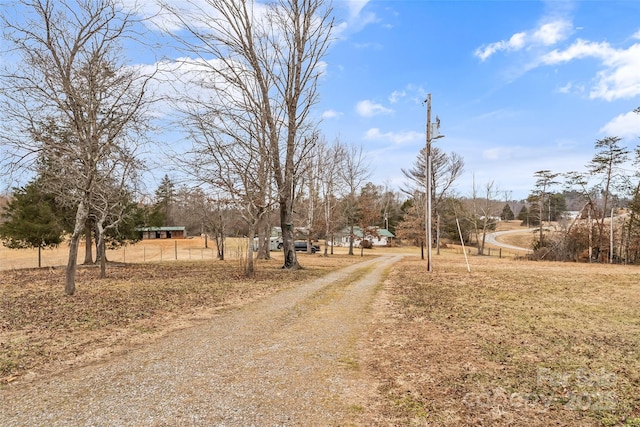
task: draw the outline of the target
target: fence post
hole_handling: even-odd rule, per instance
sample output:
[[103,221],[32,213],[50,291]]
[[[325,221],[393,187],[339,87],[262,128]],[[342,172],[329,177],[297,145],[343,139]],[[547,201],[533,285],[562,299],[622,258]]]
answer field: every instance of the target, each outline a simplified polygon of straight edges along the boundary
[[499,251],[499,258],[502,258],[502,248],[500,248]]
[[175,246],[175,259],[177,262],[178,256],[178,250],[177,245],[178,247],[177,240],[175,240],[174,243],[175,243],[174,248]]

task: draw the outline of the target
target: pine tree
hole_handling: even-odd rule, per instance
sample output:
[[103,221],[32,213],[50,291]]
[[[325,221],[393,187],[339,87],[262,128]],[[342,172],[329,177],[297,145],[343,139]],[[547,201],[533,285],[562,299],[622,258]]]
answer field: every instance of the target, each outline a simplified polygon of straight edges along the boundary
[[530,225],[530,218],[529,211],[526,206],[523,206],[520,211],[517,217],[518,220],[522,221],[523,225]]
[[500,217],[501,217],[502,220],[507,221],[513,220],[515,217],[513,212],[511,209],[509,204],[507,202],[504,207]]
[[48,247],[55,247],[61,243],[64,230],[62,214],[56,205],[55,199],[53,195],[42,192],[42,185],[36,180],[21,188],[14,189],[14,195],[5,207],[2,216],[6,221],[0,225],[0,237],[6,246],[13,249],[38,248],[38,266],[41,267],[41,250]]
[[173,223],[173,213],[175,201],[175,187],[168,175],[165,175],[155,193],[156,201],[152,215],[154,222],[158,222],[158,218],[162,218],[160,222],[164,225],[177,225]]

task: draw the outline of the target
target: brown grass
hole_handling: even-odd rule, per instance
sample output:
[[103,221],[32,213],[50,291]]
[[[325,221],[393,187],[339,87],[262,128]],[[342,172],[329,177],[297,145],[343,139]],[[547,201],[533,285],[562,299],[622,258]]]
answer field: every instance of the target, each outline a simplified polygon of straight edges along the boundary
[[472,273],[467,273],[461,256],[445,255],[434,259],[434,272],[427,275],[424,262],[409,258],[393,269],[385,285],[390,304],[385,310],[386,317],[371,332],[372,348],[367,364],[370,372],[380,383],[379,411],[371,417],[374,424],[455,426],[472,425],[526,425],[539,426],[640,425],[640,351],[637,344],[640,334],[640,286],[636,267],[542,263],[472,257]]
[[125,349],[132,344],[142,343],[170,330],[183,327],[191,322],[209,317],[217,311],[314,278],[345,265],[360,261],[359,257],[339,255],[328,258],[317,255],[299,254],[299,260],[305,268],[297,271],[282,271],[282,254],[275,253],[272,261],[257,261],[255,278],[245,278],[238,260],[226,261],[201,261],[109,266],[107,279],[98,280],[98,268],[80,268],[76,283],[77,293],[71,297],[63,295],[64,269],[36,269],[5,271],[0,274],[0,384],[13,381],[26,374],[31,375],[67,367],[76,363],[84,363]]
[[[471,256],[471,273],[467,273],[463,255],[445,251],[434,259],[434,272],[428,275],[424,262],[411,255],[390,271],[382,292],[383,298],[372,313],[376,320],[361,347],[365,357],[356,364],[379,386],[369,405],[361,407],[367,425],[499,426],[504,425],[550,426],[640,425],[640,284],[637,267],[521,261]],[[98,281],[95,267],[79,270],[76,296],[66,297],[62,292],[64,269],[7,270],[0,274],[0,382],[10,382],[96,360],[146,342],[166,332],[212,317],[217,311],[237,305],[361,260],[359,256],[351,257],[340,254],[328,258],[299,254],[304,271],[282,271],[281,253],[273,252],[274,260],[258,262],[256,278],[248,280],[242,276],[239,259],[224,261],[183,261],[109,267],[107,279]],[[365,250],[367,256],[387,252],[419,255],[418,247]]]

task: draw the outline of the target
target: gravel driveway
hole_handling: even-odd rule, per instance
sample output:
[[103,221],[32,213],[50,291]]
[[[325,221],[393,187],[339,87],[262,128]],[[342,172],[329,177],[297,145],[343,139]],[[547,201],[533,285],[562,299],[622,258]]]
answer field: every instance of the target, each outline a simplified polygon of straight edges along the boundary
[[171,334],[152,344],[97,364],[86,366],[46,379],[7,388],[0,392],[0,426],[171,426],[209,425],[236,426],[329,426],[355,422],[368,394],[372,393],[374,386],[361,376],[358,367],[357,341],[369,320],[369,309],[383,274],[400,257],[384,256],[339,270],[308,284],[283,291],[259,301],[223,313],[210,320]]

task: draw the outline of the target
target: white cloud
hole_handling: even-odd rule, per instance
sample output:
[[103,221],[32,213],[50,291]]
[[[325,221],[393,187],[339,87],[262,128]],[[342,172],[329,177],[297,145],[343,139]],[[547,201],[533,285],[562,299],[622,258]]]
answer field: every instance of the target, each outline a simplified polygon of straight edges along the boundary
[[539,29],[534,32],[532,36],[533,40],[546,46],[551,46],[567,38],[567,37],[571,31],[572,27],[571,23],[567,20],[559,19],[542,25]]
[[560,138],[555,141],[557,149],[562,151],[563,150],[574,150],[578,146],[578,142],[576,140],[567,138]]
[[573,87],[573,84],[570,82],[564,86],[559,88],[558,91],[558,92],[566,94],[570,93]]
[[379,140],[391,142],[395,144],[402,144],[420,141],[424,139],[424,135],[425,134],[413,131],[403,132],[390,132],[382,133],[379,128],[371,128],[365,133],[364,140]]
[[632,35],[633,40],[634,39],[636,39],[640,40],[640,30],[637,31],[637,32]]
[[628,112],[628,113],[619,115],[612,120],[600,129],[600,133],[610,136],[616,136],[624,138],[631,138],[640,137],[640,115],[634,112]]
[[345,34],[357,32],[361,30],[368,25],[374,23],[379,22],[379,19],[375,13],[364,10],[370,0],[347,0],[336,3],[336,14],[339,15],[344,16],[340,23],[333,27],[332,34],[336,37],[341,38],[345,37]]
[[565,50],[560,50],[556,49],[542,56],[541,62],[547,65],[552,65],[577,59],[588,57],[594,57],[602,59],[606,58],[612,55],[614,51],[607,42],[598,43],[579,39]]
[[525,33],[515,33],[508,41],[504,40],[497,42],[495,42],[477,49],[475,55],[479,57],[483,61],[484,61],[491,56],[496,53],[500,51],[512,51],[519,50],[523,48],[525,44]]
[[615,49],[605,42],[591,42],[579,39],[565,50],[554,50],[541,58],[541,64],[552,65],[569,62],[577,59],[590,58],[595,58],[599,60],[604,68],[598,72],[595,78],[596,82],[590,92],[590,99],[603,99],[610,101],[617,99],[631,98],[640,95],[640,49],[640,44],[634,44],[626,49]]
[[321,116],[323,120],[324,119],[332,119],[340,117],[344,114],[331,109],[323,112]]
[[348,7],[351,15],[353,17],[359,16],[362,9],[366,6],[369,1],[370,0],[347,0]]
[[487,160],[503,160],[511,158],[514,148],[500,147],[496,147],[494,148],[487,149],[482,152],[482,157]]
[[389,97],[389,102],[393,104],[394,103],[398,102],[399,100],[400,99],[406,96],[406,91],[402,90],[404,91],[393,91]]
[[359,115],[363,117],[372,117],[376,115],[383,114],[388,114],[393,113],[393,110],[385,107],[380,104],[374,103],[369,100],[365,100],[358,102],[356,110]]
[[533,46],[548,46],[553,45],[567,38],[573,28],[571,22],[562,18],[557,18],[540,25],[537,29],[526,32],[519,32],[512,35],[509,39],[491,43],[480,47],[473,53],[482,61],[484,61],[496,53],[502,51],[518,51]]
[[575,84],[572,82],[568,82],[566,85],[559,88],[557,90],[558,93],[567,94],[576,94],[580,95],[584,93],[585,91],[585,85]]
[[[220,15],[208,4],[207,0],[198,0],[175,2],[166,2],[173,10],[172,12],[159,5],[158,1],[154,0],[123,0],[124,7],[136,14],[144,18],[143,23],[153,29],[160,29],[173,33],[185,28],[185,24],[175,15],[178,14],[189,21],[189,25],[201,29],[208,29],[212,28],[212,23],[213,18]],[[254,17],[258,20],[266,14],[266,6],[256,2],[253,9]]]

